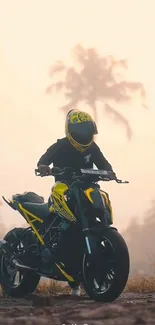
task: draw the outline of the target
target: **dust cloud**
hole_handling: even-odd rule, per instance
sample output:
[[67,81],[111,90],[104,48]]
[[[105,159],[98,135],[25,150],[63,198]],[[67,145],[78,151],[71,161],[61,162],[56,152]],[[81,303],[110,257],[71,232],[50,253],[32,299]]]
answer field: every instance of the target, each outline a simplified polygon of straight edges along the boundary
[[146,211],[144,219],[140,222],[138,222],[137,217],[133,218],[129,225],[123,233],[123,235],[125,239],[129,249],[131,262],[131,274],[139,273],[141,274],[154,275],[155,273],[155,252],[154,243],[155,221],[155,201],[153,201],[151,206],[150,209]]

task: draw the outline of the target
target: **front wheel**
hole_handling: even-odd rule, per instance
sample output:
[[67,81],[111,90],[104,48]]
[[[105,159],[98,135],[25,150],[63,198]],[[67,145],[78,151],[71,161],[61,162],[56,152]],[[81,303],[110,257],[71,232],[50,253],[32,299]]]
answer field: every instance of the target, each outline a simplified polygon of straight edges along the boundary
[[[26,273],[17,271],[17,270],[9,266],[7,262],[3,256],[0,256],[0,273],[2,292],[4,296],[9,296],[18,298],[19,297],[23,297],[28,294],[31,294],[36,288],[39,282],[40,278],[40,276],[36,273],[31,271]],[[24,246],[28,243],[31,243],[34,238],[32,233],[28,232],[22,235],[24,228],[14,228],[6,234],[4,238],[12,247],[16,252],[20,250],[24,250]]]
[[90,298],[96,301],[102,301],[106,303],[114,301],[122,292],[124,289],[128,279],[130,262],[129,259],[129,254],[127,246],[123,238],[115,228],[110,228],[98,235],[97,240],[97,246],[96,253],[94,253],[95,257],[85,253],[83,260],[83,285],[86,292]]

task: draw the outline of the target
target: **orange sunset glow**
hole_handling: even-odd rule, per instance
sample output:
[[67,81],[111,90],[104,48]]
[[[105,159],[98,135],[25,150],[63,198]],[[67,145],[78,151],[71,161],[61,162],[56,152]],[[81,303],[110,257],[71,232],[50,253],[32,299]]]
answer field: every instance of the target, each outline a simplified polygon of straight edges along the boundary
[[[133,130],[133,137],[129,142],[123,127],[115,122],[98,108],[99,120],[98,126],[99,135],[96,141],[120,178],[130,180],[128,185],[120,185],[113,182],[106,184],[104,188],[110,195],[114,210],[115,225],[121,230],[127,227],[132,217],[138,216],[141,221],[155,196],[155,147],[155,96],[154,87],[155,55],[154,38],[155,22],[154,18],[155,4],[153,0],[116,0],[80,0],[76,1],[70,0],[61,1],[47,0],[0,0],[0,106],[1,116],[0,139],[1,166],[0,175],[0,195],[8,197],[17,192],[34,191],[47,198],[54,180],[53,178],[37,178],[34,173],[39,158],[56,139],[64,136],[64,116],[59,109],[62,105],[64,100],[61,94],[47,95],[46,90],[51,81],[49,73],[51,65],[57,60],[62,60],[69,64],[72,58],[71,51],[76,44],[80,44],[85,47],[94,47],[102,55],[111,55],[128,60],[129,65],[128,76],[143,83],[147,94],[147,109],[142,107],[140,102],[136,97],[131,104],[121,105],[120,109],[129,121]],[[22,223],[22,217],[8,207],[2,204],[0,213],[6,226]]]

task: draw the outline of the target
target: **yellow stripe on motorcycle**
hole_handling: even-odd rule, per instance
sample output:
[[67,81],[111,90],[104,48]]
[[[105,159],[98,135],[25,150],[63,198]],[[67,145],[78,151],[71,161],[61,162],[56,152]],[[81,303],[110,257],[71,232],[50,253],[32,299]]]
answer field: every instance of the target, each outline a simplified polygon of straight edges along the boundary
[[100,191],[104,197],[107,205],[108,206],[110,210],[112,223],[113,223],[113,209],[112,208],[110,198],[109,200],[108,196],[104,191],[100,190]]
[[51,205],[49,209],[50,212],[55,212],[55,210],[53,206]]
[[109,201],[107,196],[105,192],[103,191],[101,191],[101,192],[105,199],[107,205],[109,206]]
[[18,205],[22,212],[23,212],[34,218],[35,220],[40,222],[43,223],[44,221],[44,220],[38,217],[29,211],[22,207],[23,206],[19,203]]
[[[44,221],[30,212],[22,207],[23,206],[19,203],[18,205],[20,209],[23,213],[27,221],[30,225],[34,231],[35,233],[42,245],[45,245],[45,243],[42,237],[39,233],[35,226],[33,224],[34,221],[38,221],[42,223],[44,222]],[[33,217],[35,219],[31,220],[30,220],[29,216]]]
[[60,271],[66,278],[68,281],[73,282],[74,282],[74,278],[65,271],[57,264],[56,265]]
[[95,191],[94,190],[93,188],[89,188],[85,191],[84,191],[87,197],[90,201],[92,204],[93,202],[93,200],[90,194]]

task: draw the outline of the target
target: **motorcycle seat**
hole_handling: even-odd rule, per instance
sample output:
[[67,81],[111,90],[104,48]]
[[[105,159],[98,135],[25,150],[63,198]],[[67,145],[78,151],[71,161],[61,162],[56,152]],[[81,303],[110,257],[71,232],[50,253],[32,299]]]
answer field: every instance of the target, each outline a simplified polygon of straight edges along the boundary
[[44,198],[36,193],[34,192],[32,192],[28,191],[30,192],[25,192],[22,194],[17,194],[13,195],[12,199],[13,198],[15,200],[16,200],[21,203],[25,202],[36,203],[45,203],[44,200]]
[[30,212],[36,216],[42,219],[46,219],[49,215],[50,213],[48,205],[48,203],[38,203],[26,202],[22,202],[21,204],[24,209]]

